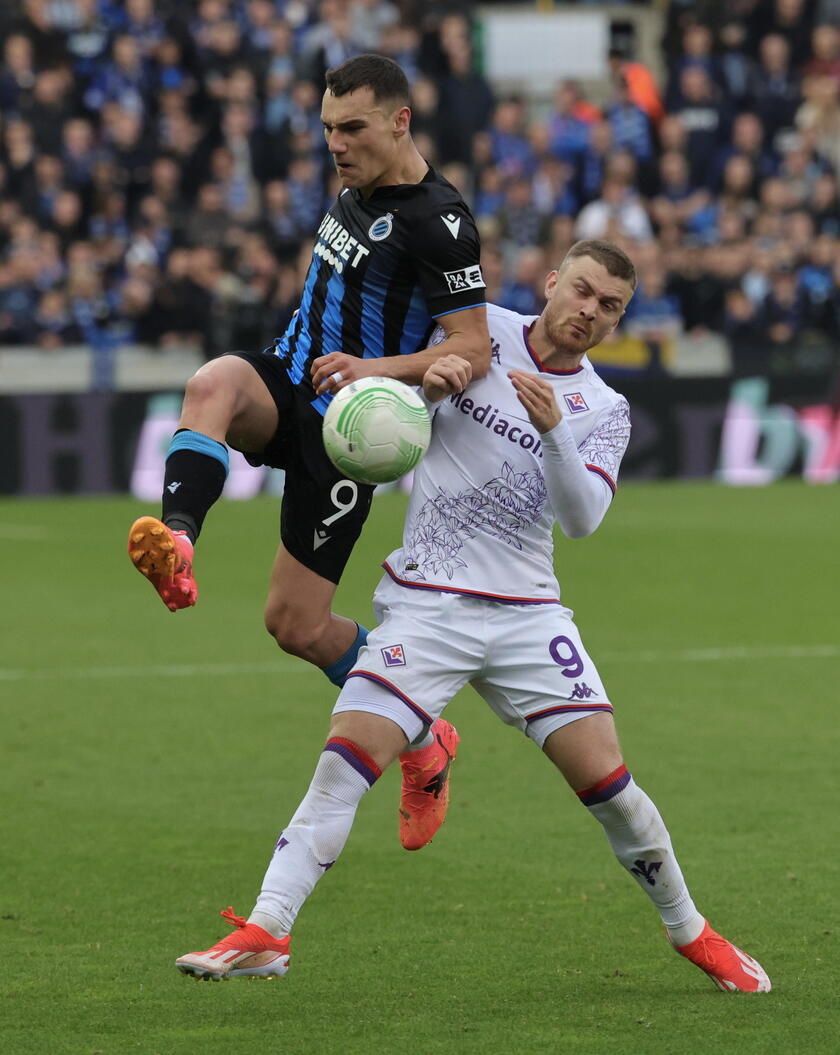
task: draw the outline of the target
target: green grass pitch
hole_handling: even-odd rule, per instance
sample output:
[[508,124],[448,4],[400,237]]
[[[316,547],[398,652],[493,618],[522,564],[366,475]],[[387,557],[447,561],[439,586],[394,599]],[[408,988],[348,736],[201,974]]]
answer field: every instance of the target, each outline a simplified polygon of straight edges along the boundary
[[[7,1055],[210,1055],[530,1052],[595,1053],[826,1053],[839,1051],[837,781],[840,640],[837,602],[840,490],[788,482],[767,489],[731,490],[709,484],[626,484],[594,538],[558,544],[557,563],[564,594],[612,696],[628,765],[665,815],[695,899],[718,928],[761,960],[775,984],[770,995],[728,997],[668,948],[653,908],[613,858],[600,830],[533,745],[499,723],[474,693],[461,693],[448,712],[463,734],[447,824],[428,848],[409,855],[397,843],[397,772],[386,773],[363,803],[345,853],[304,908],[294,933],[292,971],[285,980],[199,984],[175,971],[174,957],[227,933],[220,908],[249,912],[275,839],[309,783],[335,693],[320,673],[278,652],[262,627],[262,602],[277,535],[277,499],[221,504],[210,516],[198,549],[199,606],[171,616],[130,566],[123,547],[127,525],[145,509],[130,499],[0,501],[0,785],[3,805],[0,856],[0,1049]],[[339,592],[337,610],[368,621],[379,561],[398,541],[405,498],[392,492],[380,497]]]

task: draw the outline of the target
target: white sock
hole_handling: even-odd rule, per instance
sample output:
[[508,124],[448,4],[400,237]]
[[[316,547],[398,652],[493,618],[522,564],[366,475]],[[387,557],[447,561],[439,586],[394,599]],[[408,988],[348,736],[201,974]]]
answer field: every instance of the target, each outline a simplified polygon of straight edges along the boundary
[[705,921],[694,905],[674,853],[669,833],[655,805],[645,792],[636,785],[626,767],[621,766],[601,782],[578,793],[581,800],[601,824],[618,860],[634,877],[655,906],[673,942],[679,946],[694,940],[702,931]]
[[300,908],[326,870],[334,864],[344,846],[352,825],[359,802],[381,773],[374,760],[355,744],[342,738],[330,738],[319,760],[309,789],[289,824],[281,833],[264,878],[261,891],[249,920],[278,937],[289,933]]

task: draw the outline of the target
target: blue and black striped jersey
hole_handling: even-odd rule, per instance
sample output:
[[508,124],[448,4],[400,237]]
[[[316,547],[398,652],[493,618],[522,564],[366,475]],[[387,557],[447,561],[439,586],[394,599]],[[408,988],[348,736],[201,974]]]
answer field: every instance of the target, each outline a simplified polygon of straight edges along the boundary
[[310,365],[319,356],[338,351],[364,358],[414,353],[426,347],[437,317],[485,303],[485,290],[480,268],[480,242],[473,217],[457,190],[431,168],[420,183],[378,188],[366,199],[355,189],[344,189],[320,223],[299,309],[283,335],[274,341],[274,352],[284,360],[290,379],[308,402],[323,415],[332,397],[326,394],[316,398],[311,382]]

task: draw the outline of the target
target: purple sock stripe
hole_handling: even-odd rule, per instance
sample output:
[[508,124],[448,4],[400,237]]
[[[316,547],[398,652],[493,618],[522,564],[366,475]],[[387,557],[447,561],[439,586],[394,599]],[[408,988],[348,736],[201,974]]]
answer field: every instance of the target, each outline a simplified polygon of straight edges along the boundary
[[591,704],[587,705],[575,704],[567,704],[550,707],[530,715],[526,716],[525,721],[529,723],[538,719],[558,714],[564,714],[576,712],[580,713],[613,712],[613,708],[611,704]]
[[350,672],[347,676],[347,680],[356,677],[363,678],[375,682],[395,695],[419,718],[430,727],[434,720],[421,708],[417,705],[394,685],[383,677],[368,671],[355,670]]
[[373,771],[345,742],[337,740],[330,740],[325,744],[324,751],[331,751],[338,754],[372,786],[376,781],[380,774]]
[[631,774],[623,765],[618,771],[617,777],[604,786],[596,785],[589,789],[577,793],[583,805],[589,806],[605,802],[619,794],[627,785],[631,779]]

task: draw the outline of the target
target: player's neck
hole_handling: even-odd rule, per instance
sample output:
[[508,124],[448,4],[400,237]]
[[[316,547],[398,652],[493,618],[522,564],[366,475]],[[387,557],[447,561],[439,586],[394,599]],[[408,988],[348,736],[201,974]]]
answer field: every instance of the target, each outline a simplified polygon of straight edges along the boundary
[[379,177],[371,184],[360,189],[361,197],[368,198],[378,188],[420,183],[424,178],[430,167],[410,139],[405,145],[405,149],[400,151],[393,164]]
[[540,316],[533,324],[528,335],[528,341],[532,350],[536,355],[543,367],[553,370],[566,371],[576,370],[580,365],[585,353],[570,351],[550,341],[545,332],[544,320]]

